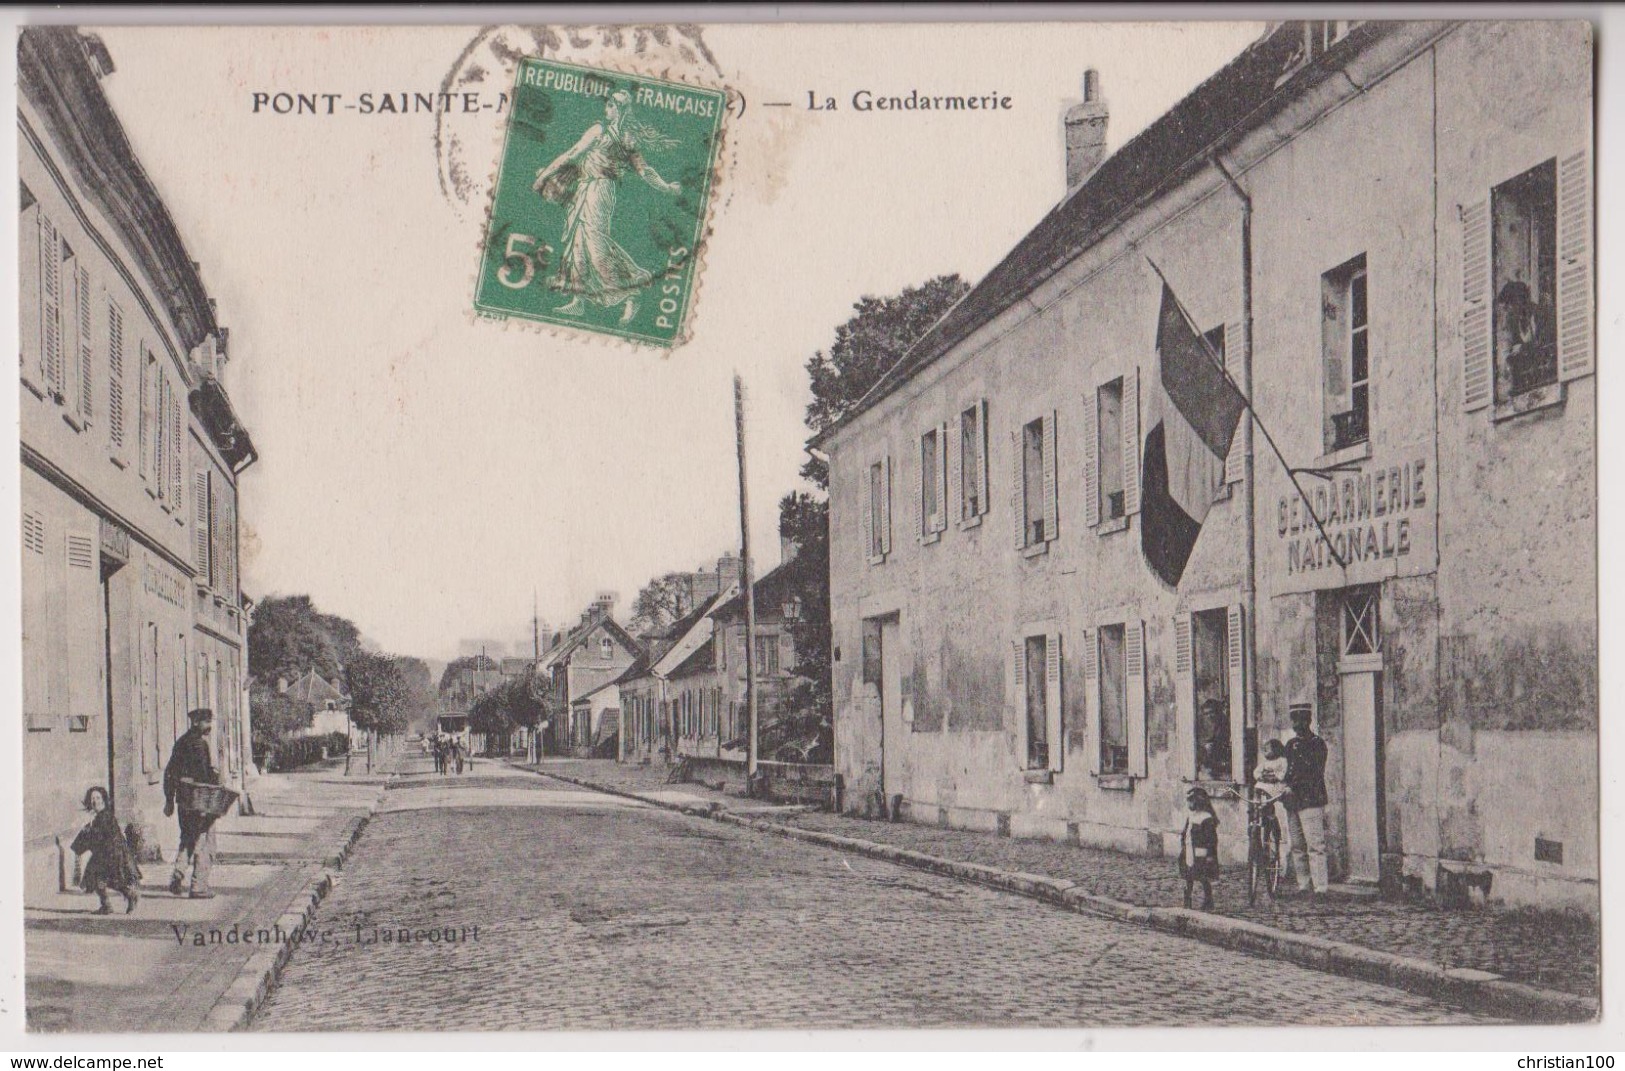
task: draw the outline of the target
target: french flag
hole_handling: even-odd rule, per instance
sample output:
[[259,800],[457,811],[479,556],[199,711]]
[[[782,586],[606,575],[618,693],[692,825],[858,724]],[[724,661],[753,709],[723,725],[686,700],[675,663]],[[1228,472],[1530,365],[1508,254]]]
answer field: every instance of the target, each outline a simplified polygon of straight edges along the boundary
[[1218,358],[1196,330],[1168,284],[1164,280],[1157,333],[1157,382],[1149,386],[1148,425],[1143,446],[1141,517],[1142,550],[1148,566],[1166,584],[1176,588],[1188,562],[1209,509],[1223,480],[1225,458],[1248,401],[1226,374]]

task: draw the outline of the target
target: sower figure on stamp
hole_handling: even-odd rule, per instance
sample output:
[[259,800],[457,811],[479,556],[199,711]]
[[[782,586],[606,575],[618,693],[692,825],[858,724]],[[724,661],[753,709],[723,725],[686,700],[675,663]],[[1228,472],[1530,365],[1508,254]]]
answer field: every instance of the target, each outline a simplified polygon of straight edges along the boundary
[[547,200],[569,204],[556,271],[548,286],[572,296],[556,313],[573,316],[584,312],[583,298],[605,308],[623,305],[620,323],[629,323],[637,312],[636,296],[654,280],[654,274],[637,264],[631,255],[611,237],[618,186],[628,170],[634,170],[650,187],[667,194],[681,193],[681,184],[664,180],[644,159],[643,149],[676,144],[656,130],[630,116],[630,93],[621,89],[606,99],[604,121],[591,125],[575,145],[538,172],[533,188]]
[[1327,760],[1327,745],[1311,728],[1312,714],[1310,704],[1292,704],[1289,715],[1294,734],[1285,747],[1287,766],[1286,782],[1288,790],[1284,798],[1294,871],[1300,892],[1325,891],[1329,882],[1325,840],[1324,813],[1327,801],[1324,773]]
[[[210,742],[213,720],[212,709],[200,708],[188,712],[190,727],[176,742],[164,773],[165,817],[176,815],[178,790],[183,779],[202,784],[219,784],[218,776],[213,765]],[[192,870],[190,897],[202,899],[214,896],[208,884],[213,852],[212,816],[189,808],[183,801],[179,811],[180,843],[168,890],[177,897],[185,890],[186,867],[189,858]]]

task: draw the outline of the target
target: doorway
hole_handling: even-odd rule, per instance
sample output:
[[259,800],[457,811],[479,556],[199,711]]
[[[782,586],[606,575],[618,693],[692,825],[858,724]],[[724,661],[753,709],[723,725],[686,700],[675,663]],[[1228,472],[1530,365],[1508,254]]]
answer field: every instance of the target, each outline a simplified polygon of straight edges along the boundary
[[900,620],[897,613],[864,619],[863,646],[863,683],[875,686],[879,753],[879,784],[880,810],[891,818],[893,796],[901,787],[901,743],[903,735],[899,632]]
[[1383,835],[1383,804],[1382,656],[1379,588],[1373,585],[1347,589],[1341,594],[1341,655],[1338,666],[1342,737],[1344,800],[1348,881],[1378,883]]

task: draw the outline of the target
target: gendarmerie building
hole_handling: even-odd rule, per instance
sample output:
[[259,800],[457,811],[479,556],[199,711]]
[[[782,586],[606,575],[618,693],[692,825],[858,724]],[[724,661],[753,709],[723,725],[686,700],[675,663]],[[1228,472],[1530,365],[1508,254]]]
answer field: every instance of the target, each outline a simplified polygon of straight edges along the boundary
[[19,34],[20,352],[24,808],[29,882],[58,880],[56,837],[66,843],[84,820],[79,801],[93,784],[109,787],[122,821],[142,823],[168,857],[176,847],[176,825],[162,818],[162,769],[192,707],[215,710],[214,757],[224,782],[240,789],[253,774],[246,683],[246,603],[238,583],[237,480],[256,455],[220,381],[227,362],[226,335],[173,218],[139,162],[99,83],[113,73],[113,60],[99,40],[68,28],[34,27]]
[[[1502,901],[1597,908],[1598,783],[1591,29],[1585,22],[1280,23],[1115,153],[1105,155],[1106,102],[1093,75],[1067,118],[1066,196],[841,422],[813,442],[830,461],[835,758],[847,806],[909,820],[1157,853],[1176,851],[1186,788],[1244,783],[1264,740],[1289,737],[1288,707],[1307,703],[1329,747],[1327,841],[1334,881],[1435,890],[1464,875]],[[1176,583],[1151,570],[1145,548],[1167,534],[1148,530],[1148,440],[1157,429],[1159,274],[1258,414],[1241,420]],[[1241,805],[1220,801],[1225,857],[1245,858]]]

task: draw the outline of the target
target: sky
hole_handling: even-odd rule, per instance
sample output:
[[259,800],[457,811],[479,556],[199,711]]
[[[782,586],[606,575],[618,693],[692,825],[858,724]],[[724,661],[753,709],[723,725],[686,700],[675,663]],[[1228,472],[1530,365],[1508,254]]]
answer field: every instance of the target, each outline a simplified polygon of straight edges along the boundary
[[[468,639],[528,642],[533,599],[545,623],[572,624],[597,590],[618,591],[621,616],[649,577],[708,564],[739,545],[731,386],[735,370],[746,380],[752,544],[759,574],[778,562],[777,500],[802,484],[807,357],[828,345],[860,296],[891,294],[943,272],[977,280],[1065,193],[1060,118],[1088,67],[1098,68],[1110,112],[1109,149],[1116,149],[1259,35],[1256,23],[709,26],[683,34],[607,40],[601,31],[561,36],[560,57],[608,66],[650,65],[742,93],[745,110],[730,120],[689,342],[669,352],[473,317],[471,299],[488,188],[499,155],[503,117],[418,114],[254,114],[255,93],[437,93],[448,78],[493,95],[512,80],[512,55],[535,51],[535,34],[513,28],[477,35],[473,27],[102,29],[117,69],[102,84],[180,230],[231,335],[226,385],[261,455],[241,483],[243,585],[251,597],[305,592],[390,652],[448,658]],[[1009,95],[1009,111],[926,114],[853,111],[852,94],[901,95]],[[836,98],[835,111],[808,110],[808,95]]]

